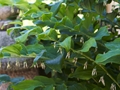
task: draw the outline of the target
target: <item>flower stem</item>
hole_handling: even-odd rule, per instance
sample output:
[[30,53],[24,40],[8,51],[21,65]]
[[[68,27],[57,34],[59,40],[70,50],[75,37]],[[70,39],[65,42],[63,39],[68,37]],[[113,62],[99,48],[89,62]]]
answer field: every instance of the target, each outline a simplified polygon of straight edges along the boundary
[[80,52],[73,50],[73,52],[80,54],[89,60],[97,64],[109,77],[110,79],[111,77],[111,79],[115,84],[116,82],[116,84],[120,89],[120,86],[117,81],[113,78],[103,66],[95,62],[94,59],[91,58],[83,53],[79,51]]

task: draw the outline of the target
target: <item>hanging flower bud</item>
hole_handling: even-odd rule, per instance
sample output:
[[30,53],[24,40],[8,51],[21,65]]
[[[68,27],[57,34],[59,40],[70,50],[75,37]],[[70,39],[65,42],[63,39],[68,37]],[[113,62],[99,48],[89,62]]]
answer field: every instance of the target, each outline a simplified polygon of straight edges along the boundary
[[59,48],[57,52],[58,54],[60,52],[62,55],[62,48]]
[[44,69],[45,69],[45,64],[43,63],[41,63],[41,68]]
[[15,65],[16,67],[20,67],[20,63],[17,59]]
[[111,29],[112,27],[112,26],[108,24],[107,27],[107,29]]
[[80,39],[80,43],[84,43],[84,38],[82,36]]
[[89,17],[89,13],[87,13],[86,16]]
[[27,62],[25,60],[23,63],[23,68],[28,68]]
[[68,58],[69,60],[70,56],[70,52],[68,52],[66,56],[66,60]]
[[92,76],[97,75],[97,72],[95,67],[92,71]]
[[78,58],[76,57],[74,57],[73,62],[75,66],[76,66]]
[[19,11],[21,10],[17,9],[17,13],[21,12]]
[[105,54],[105,52],[102,53]]
[[78,81],[81,79],[77,78]]
[[2,67],[2,63],[0,59],[0,70]]
[[88,64],[87,60],[84,64],[84,65],[83,69],[87,69]]
[[74,69],[72,67],[71,69],[71,73],[74,73]]
[[115,33],[115,29],[113,28],[112,27],[112,32]]
[[35,63],[33,67],[36,68],[38,68],[39,67],[37,63]]
[[103,82],[101,83],[105,86],[104,76],[101,76],[99,80],[99,82]]
[[110,89],[111,90],[116,90],[116,85],[112,83]]
[[52,77],[56,75],[56,70],[52,70]]
[[103,6],[106,6],[108,0],[104,0],[103,2]]
[[95,17],[92,17],[92,21],[95,21]]
[[105,22],[102,22],[102,26],[105,26]]
[[11,13],[14,13],[14,9],[15,8],[11,7]]
[[55,90],[57,88],[55,87],[54,86],[52,90]]
[[54,42],[54,49],[56,46],[56,42]]
[[75,39],[77,39],[77,34],[75,34]]
[[10,62],[7,62],[7,69],[8,69],[12,68],[10,66]]

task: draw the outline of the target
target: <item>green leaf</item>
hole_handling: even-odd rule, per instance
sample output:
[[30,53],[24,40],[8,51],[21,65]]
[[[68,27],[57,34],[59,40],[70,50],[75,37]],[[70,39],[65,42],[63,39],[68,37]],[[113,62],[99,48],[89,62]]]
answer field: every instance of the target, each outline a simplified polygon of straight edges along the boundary
[[105,46],[109,49],[111,50],[120,49],[120,38],[116,38],[114,41],[105,43]]
[[31,16],[33,18],[38,18],[42,16],[45,12],[43,11],[39,11],[36,13],[32,13]]
[[[99,89],[99,85],[94,85],[96,84],[90,83],[89,84],[87,83],[85,84],[84,84],[87,88],[87,90],[91,90],[96,89],[98,88],[98,90],[99,90]],[[101,90],[105,90],[107,89],[103,89]]]
[[[51,46],[47,46],[45,47],[46,51],[44,55],[44,57],[46,57],[50,59],[53,59],[60,55],[60,53],[57,53],[57,52],[59,48],[58,47],[54,48],[53,45],[49,45]],[[47,60],[48,60],[48,59],[47,58]]]
[[114,20],[116,17],[118,13],[118,11],[117,13],[114,9],[111,13],[107,14],[107,19],[111,20],[109,21],[114,21]]
[[78,67],[75,71],[75,72],[70,74],[69,77],[72,78],[78,78],[84,80],[88,80],[92,78],[91,72],[92,73],[91,69],[86,69],[85,71],[82,67]]
[[53,28],[56,22],[56,21],[51,20],[53,19],[52,16],[50,20],[41,21],[43,20],[36,20],[35,19],[34,24],[39,25],[43,27],[45,26],[49,26],[49,27]]
[[83,0],[85,1],[81,2],[82,7],[88,10],[91,10],[92,6],[92,4],[90,0]]
[[26,79],[23,77],[14,77],[16,78],[11,78],[11,82],[15,84],[17,84]]
[[63,54],[62,54],[53,59],[47,60],[45,62],[46,65],[50,68],[59,72],[62,72],[61,68],[62,70],[62,64],[63,60],[62,62]]
[[86,41],[83,45],[82,49],[79,51],[84,52],[88,52],[91,47],[97,47],[97,46],[96,42],[94,38],[90,38],[90,39]]
[[48,85],[50,86],[46,86],[43,90],[54,90],[54,89],[53,85]]
[[5,74],[1,74],[0,77],[0,83],[3,82],[10,82],[11,78],[7,75]]
[[9,4],[11,5],[13,3],[9,0],[5,0],[4,2],[0,1],[0,4],[4,4],[2,5],[6,4],[4,5]]
[[117,81],[120,85],[120,72],[117,77]]
[[26,46],[24,44],[20,44],[22,48],[21,53],[23,55],[27,55],[28,53]]
[[64,84],[60,84],[56,86],[56,90],[67,90],[67,86]]
[[56,33],[55,29],[48,29],[50,30],[46,30],[45,32],[38,34],[38,37],[37,35],[38,40],[48,40],[57,41],[57,31]]
[[57,21],[54,27],[58,29],[62,30],[66,29],[71,30],[73,29],[73,25],[70,19],[66,16],[63,18],[61,18],[63,19],[58,22]]
[[26,1],[24,0],[24,3],[23,0],[21,3],[17,4],[14,5],[24,11],[25,11],[29,10],[27,9],[30,8],[30,7],[28,2],[25,2]]
[[46,51],[47,50],[43,50],[35,57],[34,62],[35,63],[41,58]]
[[100,87],[97,87],[92,90],[104,90]]
[[55,83],[53,79],[51,78],[50,78],[43,76],[37,76],[33,78],[35,79],[34,80],[41,82],[45,85],[54,85]]
[[[91,26],[93,26],[93,24],[95,21],[98,14],[94,13],[83,13],[84,17],[85,18],[81,20],[83,21],[81,22],[85,29],[90,29]],[[90,1],[91,0],[89,0],[89,1]]]
[[26,46],[28,53],[29,54],[34,53],[38,54],[43,50],[45,50],[44,46],[39,44],[32,44],[34,45],[30,45]]
[[98,31],[98,32],[95,33],[95,37],[93,37],[97,40],[101,40],[103,38],[101,37],[108,36],[110,35],[106,26],[105,27],[101,27]]
[[67,53],[71,48],[71,44],[72,40],[71,41],[71,36],[67,37],[64,41],[60,43],[60,46],[66,49]]
[[32,28],[29,30],[25,30],[24,33],[23,31],[21,35],[16,38],[15,39],[16,42],[25,42],[27,39],[29,35],[36,35],[37,33],[41,33],[42,31],[42,29],[41,28],[36,26],[37,27],[25,27],[28,28]]
[[16,55],[20,55],[20,52],[22,48],[20,44],[12,44],[14,45],[7,46],[2,48],[1,51],[2,52],[8,53]]
[[27,39],[29,32],[28,32],[24,34],[23,34],[20,36],[16,38],[15,39],[16,42],[25,42]]
[[51,6],[51,7],[50,11],[53,12],[54,15],[57,13],[61,4],[61,2],[59,2],[54,4]]
[[0,52],[0,58],[3,58],[3,54],[4,53]]
[[[63,18],[67,16],[72,21],[73,19],[76,15],[78,11],[79,7],[78,3],[75,3],[79,1],[76,0],[75,2],[73,0],[70,1],[72,3],[63,3],[60,5],[59,12],[57,13],[57,15],[59,18]],[[65,1],[65,2],[69,2],[69,1]],[[72,1],[72,2],[71,1]]]
[[11,87],[15,90],[34,90],[36,87],[43,86],[43,83],[39,82],[40,81],[30,80],[26,80],[14,86]]
[[12,27],[7,29],[7,34],[9,35],[15,31],[13,30],[20,30],[22,28],[20,27]]
[[114,50],[108,52],[104,54],[98,54],[95,60],[96,63],[99,63],[104,65],[108,63],[115,63],[120,64],[120,60],[117,58],[120,58],[120,50],[118,49]]
[[15,24],[20,25],[24,24],[19,20],[14,21],[10,22],[10,24]]
[[13,2],[15,4],[20,2],[20,0],[11,0],[11,2]]
[[74,84],[69,86],[68,85],[68,90],[87,90],[87,89],[84,85],[77,83]]
[[103,14],[105,7],[104,5],[103,7],[103,3],[98,3],[100,4],[95,5],[95,9],[98,14],[101,15]]
[[44,13],[41,18],[42,18],[43,22],[44,21],[50,20],[53,14],[54,13],[50,12],[48,13]]
[[60,18],[61,16],[61,18],[65,16],[66,13],[63,12],[66,12],[66,5],[62,3],[60,6],[58,14]]
[[[63,16],[63,17],[67,16],[72,22],[75,16],[76,17],[79,11],[79,7],[78,3],[74,2],[73,2],[69,4],[68,4],[65,9],[65,13],[63,9],[63,11],[62,15],[64,12],[65,16]],[[78,1],[79,0],[77,0],[77,1]]]

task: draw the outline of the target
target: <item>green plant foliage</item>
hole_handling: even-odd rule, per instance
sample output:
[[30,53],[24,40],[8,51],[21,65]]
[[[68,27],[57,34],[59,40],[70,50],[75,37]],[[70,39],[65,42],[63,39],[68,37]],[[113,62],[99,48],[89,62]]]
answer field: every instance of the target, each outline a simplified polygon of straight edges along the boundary
[[[112,13],[106,13],[106,4],[111,2],[113,0],[108,0],[108,3],[104,0],[52,0],[48,3],[49,0],[38,0],[34,3],[29,3],[24,0],[5,0],[4,2],[0,0],[1,5],[8,5],[15,6],[19,8],[21,12],[18,19],[11,24],[16,24],[15,27],[10,28],[6,31],[10,36],[12,32],[14,37],[13,37],[16,42],[12,45],[0,48],[0,58],[19,57],[33,57],[33,65],[37,63],[41,63],[41,66],[44,65],[43,69],[44,69],[46,73],[51,73],[51,77],[43,76],[42,75],[34,77],[32,80],[23,80],[23,78],[16,78],[12,80],[9,76],[5,75],[0,75],[0,82],[2,83],[3,81],[8,82],[12,82],[11,87],[14,90],[120,90],[120,59],[119,61],[120,55],[120,36],[117,30],[119,30],[120,26],[119,9],[114,9]],[[22,25],[24,20],[33,20],[33,25],[26,26]],[[116,1],[120,3],[120,0],[114,0]]]
[[104,54],[98,54],[96,58],[96,63],[101,63],[105,64],[110,63],[118,63],[119,64],[120,63],[118,57],[119,59],[120,50],[113,50],[111,51],[110,51]]
[[60,43],[60,46],[66,49],[67,53],[71,48],[71,41],[72,43],[71,37],[67,37],[64,41]]
[[63,55],[60,55],[54,59],[46,60],[45,63],[48,67],[59,72],[63,72],[61,71],[62,67],[62,63],[63,65],[62,60]]
[[72,85],[68,86],[68,90],[74,90],[72,89],[77,90],[83,89],[81,90],[88,90],[85,88],[86,87],[78,83],[73,83],[75,84],[70,84]]
[[95,39],[97,40],[101,40],[103,38],[101,37],[108,36],[109,36],[109,33],[107,27],[102,27],[98,30],[99,31],[95,33]]
[[10,77],[8,75],[4,74],[2,75],[0,75],[0,82],[9,82],[10,81]]
[[118,83],[120,83],[120,74],[118,74],[117,79]]
[[51,30],[46,30],[45,32],[38,34],[38,37],[36,37],[40,40],[48,40],[57,41],[57,32],[53,29],[49,29]]
[[0,52],[3,53],[10,53],[12,55],[20,55],[20,52],[22,48],[21,45],[17,44],[16,44],[6,47],[1,48]]
[[[81,67],[80,67],[76,69],[74,73],[70,74],[70,77],[73,77],[78,78],[82,80],[90,80],[88,79],[92,78],[91,70],[85,70]],[[86,73],[87,73],[87,74],[86,75]]]
[[105,43],[105,45],[108,49],[113,50],[120,49],[119,42],[120,42],[120,38],[115,39],[114,41]]
[[89,40],[84,43],[82,49],[79,51],[84,52],[88,52],[91,47],[97,47],[97,46],[96,42],[94,38],[90,38]]
[[36,87],[43,86],[43,83],[39,82],[40,81],[31,80],[28,80],[24,81],[19,84],[15,86],[13,86],[13,89],[16,90],[34,90]]
[[64,84],[60,84],[56,86],[56,90],[67,90],[67,86]]
[[41,82],[45,85],[54,85],[55,83],[53,79],[42,76],[37,76],[33,79]]

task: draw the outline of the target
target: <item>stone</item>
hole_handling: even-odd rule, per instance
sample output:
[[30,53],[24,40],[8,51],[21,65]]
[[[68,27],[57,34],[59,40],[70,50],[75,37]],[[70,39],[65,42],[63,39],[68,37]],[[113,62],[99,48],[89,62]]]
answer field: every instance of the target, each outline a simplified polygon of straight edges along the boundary
[[[10,57],[12,58],[6,58],[0,59],[0,74],[6,74],[10,76],[11,78],[20,77],[24,77],[26,79],[31,79],[36,76],[39,75],[39,69],[38,67],[34,68],[34,67],[31,68],[33,62],[33,58],[26,58],[22,57],[24,58],[12,57],[14,58]],[[6,31],[0,31],[0,48],[3,47],[13,44],[14,44],[15,41],[9,36],[8,36]],[[7,90],[7,86],[8,87],[10,82],[8,83],[4,83],[0,85],[0,90]],[[40,66],[39,64],[38,66]]]
[[7,20],[8,18],[12,19],[17,17],[19,13],[19,9],[15,7],[6,6],[2,6],[1,8],[0,6],[0,20]]
[[6,46],[10,45],[14,43],[14,41],[9,35],[8,36],[6,31],[0,31],[0,48]]

